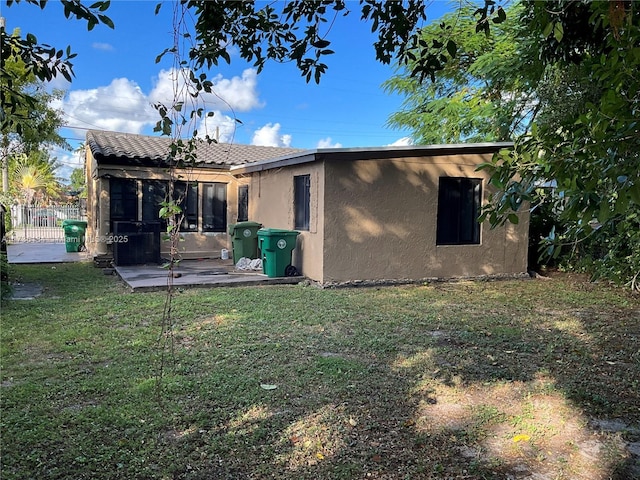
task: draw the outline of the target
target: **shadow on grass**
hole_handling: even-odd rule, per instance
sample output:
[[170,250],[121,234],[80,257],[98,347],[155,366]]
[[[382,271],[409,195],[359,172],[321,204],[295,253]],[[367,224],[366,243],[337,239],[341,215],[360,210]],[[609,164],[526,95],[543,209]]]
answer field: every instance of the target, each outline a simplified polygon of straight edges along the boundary
[[[320,479],[383,478],[567,478],[576,479],[633,478],[634,459],[627,454],[624,441],[637,441],[638,409],[638,302],[621,294],[559,279],[553,286],[526,282],[468,283],[414,287],[325,291],[299,287],[280,287],[202,290],[179,293],[174,301],[175,361],[163,379],[160,400],[156,393],[158,314],[165,298],[160,294],[126,294],[109,280],[83,270],[83,283],[97,286],[87,295],[66,295],[76,287],[78,271],[72,267],[45,290],[48,294],[26,306],[10,305],[3,331],[3,478],[151,478],[208,479],[285,478]],[[613,419],[625,422],[615,433],[598,427]]]

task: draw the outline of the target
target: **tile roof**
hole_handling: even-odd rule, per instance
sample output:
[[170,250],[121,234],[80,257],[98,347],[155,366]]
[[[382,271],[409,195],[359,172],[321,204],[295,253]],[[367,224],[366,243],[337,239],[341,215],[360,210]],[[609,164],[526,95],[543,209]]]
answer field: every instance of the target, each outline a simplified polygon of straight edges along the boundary
[[[116,132],[93,130],[89,130],[86,135],[86,144],[97,161],[113,164],[130,165],[166,166],[168,158],[169,147],[173,140],[168,137],[158,137]],[[302,152],[302,149],[246,145],[219,143],[208,144],[203,142],[198,145],[197,150],[198,163],[203,167],[222,168],[234,165],[241,165],[258,161],[281,158],[291,154]]]

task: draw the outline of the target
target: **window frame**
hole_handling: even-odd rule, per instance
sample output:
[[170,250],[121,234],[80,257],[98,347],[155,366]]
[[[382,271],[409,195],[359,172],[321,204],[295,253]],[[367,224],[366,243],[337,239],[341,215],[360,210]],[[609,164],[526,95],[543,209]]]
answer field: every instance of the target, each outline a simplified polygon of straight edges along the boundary
[[[135,222],[138,221],[138,183],[136,179],[123,178],[119,177],[111,177],[109,180],[109,221],[112,232],[114,228],[114,222],[123,221]],[[114,191],[118,185],[122,187],[126,186],[133,187],[133,191],[124,192],[126,191],[116,192]],[[122,207],[122,214],[118,214],[114,215],[114,211],[119,202]]]
[[453,245],[479,245],[481,241],[481,225],[478,219],[482,203],[482,179],[466,177],[439,177],[438,192],[436,245],[440,246]]
[[[202,187],[202,232],[226,232],[227,224],[227,206],[228,184],[223,182],[210,182],[206,183],[201,183]],[[208,199],[208,192],[213,189],[213,195]],[[217,214],[216,207],[219,211],[220,215]],[[210,224],[208,221],[209,217],[211,220]],[[207,202],[211,202],[210,206]]]
[[[161,226],[161,229],[166,230],[167,220],[159,216],[159,212],[162,207],[161,203],[167,200],[169,186],[167,181],[163,180],[158,180],[142,179],[142,222],[160,222]],[[149,188],[150,186],[159,187],[159,190],[163,190],[159,196],[157,192],[151,192]],[[153,198],[148,198],[151,193]]]
[[237,222],[248,221],[249,203],[249,185],[238,185],[238,191]]
[[311,187],[311,178],[310,174],[294,175],[294,206],[294,226],[295,230],[310,231],[310,209]]
[[199,206],[198,183],[192,182],[175,182],[173,198],[182,211],[183,219],[179,227],[179,232],[197,232],[199,224]]

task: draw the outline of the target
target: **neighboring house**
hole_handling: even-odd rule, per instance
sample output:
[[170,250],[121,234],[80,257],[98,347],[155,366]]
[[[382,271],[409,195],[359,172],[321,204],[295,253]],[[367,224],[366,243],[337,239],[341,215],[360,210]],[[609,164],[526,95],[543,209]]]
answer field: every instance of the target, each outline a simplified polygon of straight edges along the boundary
[[[172,141],[169,137],[156,137],[92,130],[86,134],[87,218],[86,246],[95,255],[114,253],[121,264],[143,263],[169,254],[169,243],[161,239],[166,231],[166,223],[159,218],[160,204],[167,197],[169,174],[167,161]],[[230,173],[230,166],[260,160],[282,157],[301,150],[293,149],[203,142],[197,149],[198,163],[188,168],[175,169],[174,197],[183,199],[184,220],[180,226],[183,240],[178,247],[182,258],[196,258],[219,257],[222,248],[231,248],[227,229],[228,224],[247,219],[248,204],[247,181]],[[152,239],[153,245],[136,245],[135,232]]]
[[[479,164],[488,161],[495,152],[511,143],[302,150],[223,144],[201,145],[198,149],[199,166],[180,171],[176,190],[186,193],[186,217],[181,229],[185,238],[180,247],[183,258],[220,257],[221,248],[232,248],[226,225],[242,220],[258,221],[266,227],[300,231],[292,263],[305,277],[321,283],[484,276],[520,274],[526,272],[529,216],[527,212],[519,212],[520,222],[493,229],[476,221],[481,207],[487,200],[490,189],[488,173],[475,170]],[[94,253],[106,253],[110,247],[102,241],[121,222],[157,222],[159,205],[166,193],[166,155],[170,141],[166,138],[92,131],[87,133],[87,147],[89,247]],[[168,242],[161,242],[165,256]]]

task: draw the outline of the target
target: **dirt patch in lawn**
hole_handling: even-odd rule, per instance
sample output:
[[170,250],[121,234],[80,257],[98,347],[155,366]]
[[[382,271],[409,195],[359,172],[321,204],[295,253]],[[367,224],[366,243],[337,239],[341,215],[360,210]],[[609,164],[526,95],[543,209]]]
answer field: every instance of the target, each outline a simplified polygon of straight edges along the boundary
[[513,474],[520,478],[553,479],[561,478],[580,479],[605,479],[613,467],[630,456],[620,432],[598,432],[590,428],[588,420],[578,413],[562,395],[548,391],[551,384],[548,380],[541,379],[531,385],[517,382],[466,388],[439,386],[429,392],[429,401],[421,401],[416,413],[415,426],[418,431],[437,436],[449,435],[456,438],[457,449],[462,456],[482,464],[498,474]]

